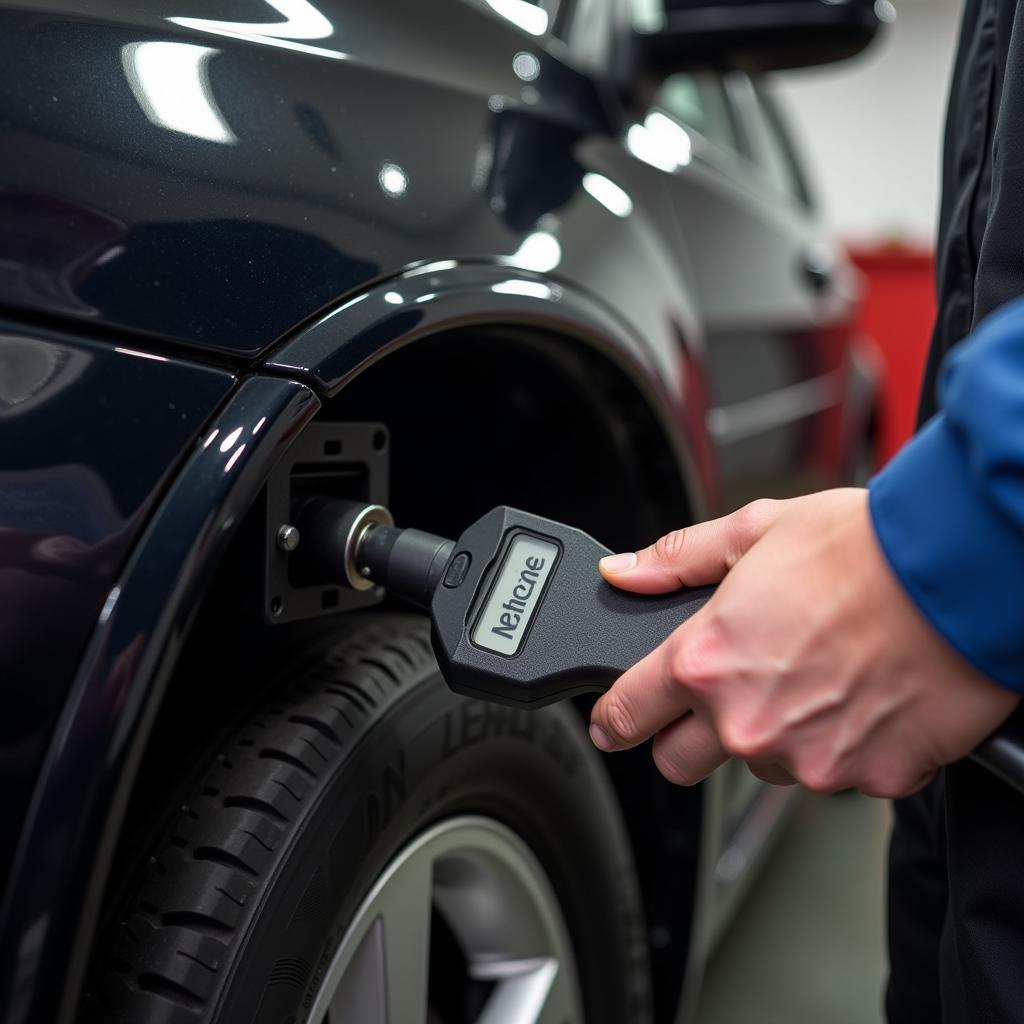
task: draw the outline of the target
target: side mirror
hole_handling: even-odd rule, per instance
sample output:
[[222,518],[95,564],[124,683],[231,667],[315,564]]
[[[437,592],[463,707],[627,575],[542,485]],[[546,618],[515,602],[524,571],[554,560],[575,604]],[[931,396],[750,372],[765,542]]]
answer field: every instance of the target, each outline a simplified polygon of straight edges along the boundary
[[634,70],[644,77],[662,79],[675,72],[705,69],[762,72],[829,63],[855,55],[868,46],[884,21],[891,21],[895,11],[888,0],[663,0],[663,5],[643,3],[643,17],[634,19]]

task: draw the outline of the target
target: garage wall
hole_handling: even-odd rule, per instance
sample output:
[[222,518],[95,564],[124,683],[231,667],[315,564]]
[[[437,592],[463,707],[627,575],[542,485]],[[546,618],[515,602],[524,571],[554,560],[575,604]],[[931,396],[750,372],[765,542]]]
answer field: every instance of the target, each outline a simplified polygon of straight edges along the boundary
[[895,0],[898,16],[879,43],[860,58],[833,67],[786,73],[776,77],[776,91],[789,110],[798,142],[812,169],[817,192],[831,221],[848,241],[865,244],[896,240],[931,246],[937,214],[940,146],[949,77],[962,5],[961,0]]

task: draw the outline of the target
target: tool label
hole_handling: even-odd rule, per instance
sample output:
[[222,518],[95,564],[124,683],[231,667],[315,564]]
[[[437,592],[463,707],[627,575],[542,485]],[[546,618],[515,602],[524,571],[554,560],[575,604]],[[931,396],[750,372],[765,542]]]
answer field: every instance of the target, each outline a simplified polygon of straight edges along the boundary
[[558,559],[559,548],[556,544],[531,535],[519,534],[511,543],[471,637],[472,642],[479,647],[507,656],[514,655],[519,651],[531,620],[537,609],[547,581]]

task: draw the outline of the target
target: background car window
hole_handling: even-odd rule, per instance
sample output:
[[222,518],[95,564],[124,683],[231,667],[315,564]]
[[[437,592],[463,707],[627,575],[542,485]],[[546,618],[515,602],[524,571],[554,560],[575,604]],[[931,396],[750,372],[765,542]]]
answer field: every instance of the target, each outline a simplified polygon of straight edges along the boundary
[[741,148],[731,106],[719,76],[711,74],[690,74],[680,73],[671,76],[664,82],[654,102],[684,124],[694,129],[711,142],[730,151],[739,152]]
[[777,111],[772,102],[759,88],[754,90],[756,103],[753,109],[755,123],[751,126],[756,148],[755,159],[770,187],[777,191],[794,198],[806,205],[811,205],[805,181],[798,171],[791,143],[786,135]]

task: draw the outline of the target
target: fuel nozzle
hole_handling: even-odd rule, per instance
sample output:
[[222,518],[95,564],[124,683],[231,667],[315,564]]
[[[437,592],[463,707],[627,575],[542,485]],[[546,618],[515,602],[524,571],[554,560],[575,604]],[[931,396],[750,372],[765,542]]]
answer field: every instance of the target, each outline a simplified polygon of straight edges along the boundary
[[303,559],[314,560],[321,573],[325,571],[334,579],[360,591],[380,584],[390,593],[426,610],[454,549],[454,542],[420,530],[396,528],[390,512],[381,505],[317,498],[304,505],[299,520],[299,529],[303,538]]

